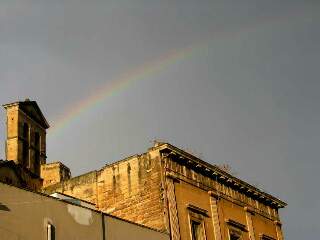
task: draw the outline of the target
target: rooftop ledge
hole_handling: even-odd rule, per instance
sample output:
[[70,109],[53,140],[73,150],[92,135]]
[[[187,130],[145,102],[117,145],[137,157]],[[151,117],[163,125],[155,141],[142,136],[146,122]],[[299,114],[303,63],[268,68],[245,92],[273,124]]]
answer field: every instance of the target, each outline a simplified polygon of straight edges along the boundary
[[166,154],[166,156],[173,155],[179,156],[179,159],[184,160],[188,163],[194,165],[199,171],[203,172],[207,175],[210,175],[216,177],[241,190],[242,191],[249,193],[260,199],[265,201],[280,208],[284,208],[287,204],[279,199],[251,185],[240,179],[235,177],[228,173],[222,170],[218,167],[216,165],[212,165],[184,151],[168,143],[156,143],[158,144],[150,149],[158,149],[162,153]]

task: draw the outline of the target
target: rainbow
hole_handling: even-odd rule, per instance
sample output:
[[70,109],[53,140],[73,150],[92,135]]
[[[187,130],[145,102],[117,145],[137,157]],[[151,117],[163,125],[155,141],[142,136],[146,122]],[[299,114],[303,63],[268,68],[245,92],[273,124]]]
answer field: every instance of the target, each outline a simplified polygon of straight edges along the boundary
[[100,104],[107,98],[111,97],[124,90],[135,82],[146,78],[151,75],[153,75],[158,72],[170,65],[182,59],[187,58],[194,54],[198,50],[206,47],[206,44],[198,44],[179,50],[173,50],[157,59],[148,63],[144,64],[125,73],[121,75],[117,78],[110,80],[92,95],[86,99],[77,103],[76,105],[66,111],[66,114],[59,118],[54,122],[49,130],[51,137],[66,128],[74,119],[83,113],[88,109]]
[[99,88],[94,94],[78,103],[65,111],[65,114],[56,120],[55,120],[50,129],[50,137],[60,132],[80,115],[93,107],[98,105],[103,102],[106,98],[111,97],[124,90],[138,80],[142,80],[161,71],[168,66],[177,62],[180,60],[191,57],[200,50],[204,50],[208,48],[209,42],[213,38],[228,38],[239,33],[246,33],[262,25],[267,24],[267,25],[278,24],[282,21],[287,21],[289,17],[297,17],[297,15],[301,15],[300,8],[292,8],[287,14],[283,14],[276,17],[260,19],[260,22],[250,23],[244,26],[238,26],[238,29],[234,29],[234,31],[219,31],[214,32],[215,35],[206,41],[178,50],[173,50],[161,56],[153,61],[143,64],[129,71],[124,73],[117,78],[109,80],[106,84]]

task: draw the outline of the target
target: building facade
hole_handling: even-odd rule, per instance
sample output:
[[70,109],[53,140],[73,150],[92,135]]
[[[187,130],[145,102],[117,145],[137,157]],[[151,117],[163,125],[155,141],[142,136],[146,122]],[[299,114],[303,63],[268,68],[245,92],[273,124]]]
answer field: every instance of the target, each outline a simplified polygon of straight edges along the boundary
[[0,238],[6,240],[62,240],[66,239],[75,240],[117,240],[121,239],[144,240],[170,240],[169,235],[134,223],[123,220],[87,207],[82,206],[74,201],[59,199],[12,186],[0,182]]
[[[49,127],[37,104],[33,100],[4,105],[7,111],[7,148],[6,155],[17,168],[14,172],[11,165],[12,175],[19,179],[19,170],[25,174],[24,187],[48,194],[57,193],[66,194],[93,204],[96,209],[105,213],[170,234],[170,238],[174,240],[203,240],[207,239],[224,240],[284,240],[278,210],[286,206],[286,203],[235,177],[218,167],[208,163],[168,143],[156,143],[143,154],[135,155],[105,166],[101,169],[71,178],[70,170],[60,162],[46,164],[46,138],[45,130]],[[10,180],[9,171],[1,167],[10,165],[7,160],[0,164],[0,174],[8,173],[4,179]],[[33,176],[40,184],[36,185],[30,180]],[[17,180],[15,185],[19,185]]]
[[91,172],[47,187],[43,190],[47,192],[60,192],[80,198],[96,204],[97,209],[107,213],[163,231],[171,232],[171,239],[197,239],[238,240],[283,239],[278,209],[287,206],[284,202],[233,176],[217,167],[207,163],[184,151],[167,143],[158,143],[144,154],[136,155],[107,166],[100,170]]

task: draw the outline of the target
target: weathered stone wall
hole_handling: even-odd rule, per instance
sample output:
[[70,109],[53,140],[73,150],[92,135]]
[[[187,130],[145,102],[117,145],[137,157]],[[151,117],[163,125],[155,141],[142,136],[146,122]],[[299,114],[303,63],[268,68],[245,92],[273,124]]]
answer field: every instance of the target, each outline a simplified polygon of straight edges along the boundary
[[56,163],[42,164],[41,167],[40,175],[43,180],[43,187],[45,187],[58,183],[62,181],[69,180],[71,176],[70,170],[60,162],[54,162]]
[[67,181],[65,181],[46,187],[43,191],[47,193],[51,193],[58,192],[66,194],[95,204],[97,204],[97,194],[96,190],[97,182],[97,171],[93,171],[88,173],[71,179]]
[[165,230],[163,210],[162,187],[160,169],[160,162],[157,156],[153,157],[148,153],[140,156],[135,156],[108,166],[101,170],[99,174],[98,191],[98,208],[103,211],[122,218],[160,230]]
[[53,163],[55,164],[47,164],[41,165],[41,168],[40,175],[43,180],[43,187],[47,187],[47,186],[55,184],[60,182],[59,165],[58,163]]
[[[18,130],[19,154],[19,159],[23,159],[22,147],[23,141],[28,141],[28,148],[29,160],[26,164],[26,167],[30,169],[34,173],[40,176],[40,165],[46,163],[46,131],[37,123],[34,120],[21,110],[20,109],[18,117],[18,124],[19,132]],[[22,139],[23,133],[23,127],[24,123],[27,123],[29,127],[28,139]],[[39,147],[38,149],[35,143],[35,135],[37,132],[39,135]],[[38,159],[37,160],[36,155],[39,155]]]
[[[40,164],[44,164],[46,161],[46,133],[45,129],[41,126],[29,116],[20,109],[18,105],[17,105],[6,108],[7,112],[7,130],[6,153],[6,157],[8,160],[12,160],[21,165],[29,169],[33,173],[39,176],[40,174]],[[28,131],[26,139],[23,135],[23,129],[24,123],[28,124]],[[27,147],[27,158],[24,160],[23,153],[23,147]],[[36,133],[39,134],[39,145],[36,147],[35,136]]]
[[7,131],[6,150],[6,159],[16,161],[14,162],[18,163],[18,117],[18,106],[16,106],[9,109],[7,109]]
[[38,191],[42,186],[42,180],[32,173],[24,168],[21,168],[20,165],[16,165],[11,161],[4,164],[3,163],[0,167],[0,181],[5,183],[19,187],[24,188],[35,191]]
[[96,204],[97,209],[121,218],[163,231],[171,232],[171,239],[190,239],[191,235],[190,218],[201,219],[208,239],[213,237],[217,240],[228,239],[231,230],[240,229],[244,240],[255,240],[260,238],[261,234],[274,238],[280,239],[281,230],[276,223],[280,222],[277,207],[272,200],[266,201],[269,196],[258,192],[259,190],[241,181],[235,181],[230,174],[215,172],[220,170],[211,170],[199,160],[190,158],[186,159],[186,155],[175,153],[169,154],[156,147],[149,149],[147,153],[130,157],[107,166],[98,171],[92,172],[46,188],[52,192],[61,192]]
[[47,187],[43,190],[48,193],[59,192],[96,204],[97,209],[121,218],[131,221],[153,228],[160,230],[165,230],[164,211],[163,187],[161,183],[161,179],[160,162],[158,157],[148,153],[140,156],[134,156],[105,167],[99,171],[91,172],[51,186]]
[[21,177],[17,176],[17,174],[13,169],[6,167],[0,167],[0,182],[1,182],[15,186],[19,187],[23,187],[21,183],[22,181]]

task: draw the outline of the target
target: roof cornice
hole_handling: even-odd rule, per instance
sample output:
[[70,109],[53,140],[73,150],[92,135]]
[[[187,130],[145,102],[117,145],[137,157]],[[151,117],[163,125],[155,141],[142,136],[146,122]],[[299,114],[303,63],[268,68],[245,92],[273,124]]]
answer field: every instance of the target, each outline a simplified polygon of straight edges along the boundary
[[163,143],[153,148],[158,148],[160,152],[166,153],[166,154],[179,156],[179,160],[185,160],[189,164],[194,166],[198,171],[210,176],[217,178],[221,181],[225,182],[234,187],[245,193],[252,195],[256,198],[278,208],[282,208],[288,205],[279,199],[255,187],[240,179],[235,177],[219,168],[218,166],[210,164],[196,157],[191,154],[184,151],[168,143]]
[[[11,103],[1,105],[6,109],[10,107],[17,106],[19,106],[32,105],[36,111],[40,116],[42,122],[39,123],[38,121],[34,120],[35,121],[39,124],[46,129],[48,129],[50,126],[48,122],[44,116],[36,101],[33,101],[28,100],[24,101],[19,101]],[[18,109],[24,113],[29,116],[29,115],[20,108]]]

